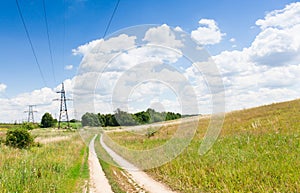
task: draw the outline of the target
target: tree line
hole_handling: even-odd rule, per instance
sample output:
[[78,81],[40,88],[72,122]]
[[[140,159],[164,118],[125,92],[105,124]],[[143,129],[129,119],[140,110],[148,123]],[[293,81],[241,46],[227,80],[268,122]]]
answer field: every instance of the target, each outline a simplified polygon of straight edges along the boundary
[[81,119],[82,126],[100,126],[104,127],[111,126],[129,126],[145,124],[170,120],[181,118],[181,114],[180,113],[168,112],[158,112],[153,109],[150,108],[145,111],[138,112],[133,114],[117,109],[114,114],[88,113],[88,112],[83,115]]

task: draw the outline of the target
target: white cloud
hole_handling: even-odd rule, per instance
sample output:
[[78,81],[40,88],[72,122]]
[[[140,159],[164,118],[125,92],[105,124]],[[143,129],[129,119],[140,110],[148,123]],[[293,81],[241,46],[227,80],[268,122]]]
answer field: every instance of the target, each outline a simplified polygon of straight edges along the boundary
[[[130,88],[134,83],[134,77],[143,77],[142,72],[146,69],[143,69],[139,72],[133,69],[136,65],[144,64],[148,62],[154,62],[158,64],[169,63],[175,63],[182,55],[179,49],[173,50],[183,45],[177,38],[168,25],[163,25],[155,28],[152,27],[146,30],[145,36],[140,37],[139,41],[148,41],[144,46],[135,46],[137,45],[136,41],[137,37],[124,34],[105,40],[96,40],[81,46],[73,50],[73,53],[77,55],[79,54],[83,56],[78,75],[76,76],[75,81],[76,82],[74,90],[76,94],[76,109],[81,110],[77,113],[93,112],[94,110],[99,108],[98,112],[104,112],[109,109],[107,104],[111,105],[111,96],[117,83],[125,72],[129,72],[131,74],[129,80],[132,80],[128,86]],[[112,106],[110,110],[115,110]],[[163,39],[163,43],[159,41]],[[162,46],[167,46],[167,48]]]
[[257,20],[256,24],[260,27],[262,31],[256,38],[249,49],[250,54],[252,60],[260,65],[274,66],[287,65],[298,65],[300,57],[299,55],[300,49],[300,36],[299,38],[300,30],[300,2],[296,3],[292,3],[288,5],[282,10],[276,10],[271,12],[266,15],[264,19]]
[[73,65],[66,65],[64,69],[67,70],[72,70],[73,69]]
[[[175,48],[179,48],[183,46],[182,41],[178,39],[177,40],[175,35],[172,31],[168,25],[164,24],[158,27],[151,28],[147,31],[143,40],[146,41],[147,41],[151,44],[155,44],[157,45],[169,47],[175,49]],[[177,27],[176,29],[180,31],[180,28]]]
[[74,55],[82,55],[87,54],[98,44],[103,42],[103,39],[98,39],[100,40],[94,40],[90,42],[83,45],[80,45],[77,49],[73,49],[72,51]]
[[271,68],[261,73],[260,76],[258,83],[261,87],[276,88],[291,88],[298,87],[298,83],[300,82],[300,75],[299,77],[300,71],[300,64],[298,65],[293,65],[283,66]]
[[218,66],[219,66],[221,73],[225,75],[229,74],[230,75],[234,75],[238,73],[240,74],[249,72],[250,73],[254,71],[255,65],[255,64],[249,61],[249,57],[248,52],[247,50],[239,51],[233,50],[235,51],[224,51],[220,54],[216,56],[213,57],[213,59]]
[[[268,103],[272,102],[292,99],[298,96],[300,88],[297,84],[299,81],[300,67],[296,52],[299,52],[300,42],[298,34],[300,34],[298,25],[295,21],[294,24],[278,28],[264,26],[250,46],[241,50],[225,51],[218,55],[212,58],[218,66],[222,74],[226,92],[227,110],[239,109]],[[149,46],[147,47],[137,47],[122,53],[112,60],[106,70],[106,72],[101,75],[99,91],[107,91],[98,94],[102,95],[97,102],[100,108],[105,107],[104,101],[109,101],[109,95],[122,74],[138,64],[145,62],[154,61],[160,63],[167,61],[171,63],[177,62],[183,56],[174,52]],[[203,77],[191,68],[183,69],[183,74],[191,83],[198,98],[198,103],[203,109],[212,105],[210,92]],[[143,40],[153,44],[163,44],[167,46],[180,47],[184,44],[176,35],[170,32],[170,28],[165,24],[164,25],[148,30]],[[201,26],[190,34],[205,44],[214,44],[220,42],[225,34],[221,32],[214,20],[203,19],[199,23],[204,26]],[[149,85],[144,85],[139,92],[135,92],[132,96],[135,103],[142,102],[145,96],[164,92]],[[99,60],[104,57],[98,52],[92,49],[84,55],[83,63],[89,61],[92,66],[99,65]],[[164,72],[170,80],[176,80],[176,75],[166,71]],[[138,77],[138,73],[131,73],[128,78]],[[235,37],[228,40],[232,43],[236,42]],[[149,99],[148,102],[158,100],[153,96],[152,100]],[[129,109],[131,110],[139,108],[136,106]],[[267,15],[265,19],[261,19],[259,23],[267,19]],[[203,34],[209,34],[206,38]],[[172,101],[169,98],[164,101]],[[284,10],[279,13],[285,14]],[[176,31],[181,31],[178,27]],[[129,88],[133,84],[128,84]],[[288,93],[286,97],[283,93]],[[172,106],[169,102],[167,106]],[[291,12],[298,12],[289,10]]]
[[181,27],[177,26],[174,28],[174,30],[179,32],[183,32],[183,29]]
[[92,41],[86,44],[80,46],[76,49],[73,49],[73,54],[76,55],[81,55],[84,57],[83,58],[80,65],[80,72],[78,73],[91,72],[100,72],[104,70],[107,65],[109,65],[109,61],[119,54],[126,50],[127,50],[131,49],[135,47],[135,41],[136,37],[134,36],[129,36],[125,34],[120,34],[122,35],[105,40],[101,39]]
[[299,2],[295,2],[288,5],[283,9],[279,10],[276,10],[272,11],[266,15],[264,19],[260,19],[256,21],[256,25],[260,26],[263,30],[270,27],[275,28],[281,29],[285,28],[289,28],[299,24],[300,12],[300,4]]
[[[34,90],[30,92],[22,93],[10,98],[0,98],[0,105],[2,110],[0,112],[0,122],[13,122],[17,121],[18,122],[27,121],[28,114],[23,112],[28,110],[28,105],[36,105],[33,110],[37,110],[34,115],[35,122],[40,122],[43,114],[47,112],[51,113],[53,117],[57,117],[58,119],[60,105],[59,101],[53,101],[53,99],[60,98],[60,94],[56,93],[56,91],[60,91],[62,85],[59,85],[55,88],[50,88],[46,87],[39,89]],[[72,80],[68,79],[64,81],[65,85],[65,90],[68,98],[72,98]],[[74,117],[73,105],[72,101],[67,103],[69,117],[72,118]]]
[[83,55],[94,54],[105,53],[107,54],[116,51],[120,51],[125,50],[134,46],[135,46],[135,41],[136,37],[134,36],[129,36],[126,34],[120,34],[122,35],[105,40],[102,39],[94,40],[86,44],[80,46],[76,49],[72,50],[74,55]]
[[300,44],[299,34],[300,32],[300,19],[299,24],[294,26],[290,28],[279,29],[271,28],[267,28],[262,31],[256,38],[249,49],[253,61],[258,63],[262,65],[275,66],[291,64],[295,64],[296,61],[297,63],[299,58]]
[[196,40],[199,44],[205,45],[212,44],[216,44],[218,43],[223,39],[221,38],[227,34],[221,32],[216,22],[212,19],[202,19],[199,21],[200,27],[199,27],[195,30],[191,32],[191,37]]
[[160,82],[156,82],[150,81],[151,82],[146,82],[139,85],[133,89],[129,97],[129,101],[130,101],[128,105],[130,110],[133,112],[137,112],[137,110],[145,110],[148,108],[154,108],[157,110],[165,111],[166,110],[170,111],[172,109],[173,111],[174,107],[177,107],[176,112],[180,112],[180,108],[178,108],[178,103],[176,93],[174,93],[172,89],[166,85]]
[[226,97],[226,102],[227,110],[238,109],[248,108],[263,105],[282,101],[291,100],[292,100],[299,97],[298,91],[290,90],[292,89],[282,88],[271,89],[269,88],[260,88],[255,91],[250,91],[236,95],[233,94]]
[[2,83],[0,83],[0,94],[1,92],[5,92],[5,91],[7,87],[8,86]]
[[265,18],[257,21],[256,24],[261,27],[261,31],[256,37],[251,46],[240,51],[225,51],[218,55],[213,57],[214,60],[219,67],[223,76],[226,92],[227,110],[238,109],[260,105],[273,102],[294,99],[300,97],[299,75],[300,73],[300,59],[299,55],[300,49],[300,41],[299,37],[300,31],[300,3],[292,3],[281,10],[277,10],[267,14]]
[[237,41],[236,40],[235,38],[232,38],[228,41],[233,42]]

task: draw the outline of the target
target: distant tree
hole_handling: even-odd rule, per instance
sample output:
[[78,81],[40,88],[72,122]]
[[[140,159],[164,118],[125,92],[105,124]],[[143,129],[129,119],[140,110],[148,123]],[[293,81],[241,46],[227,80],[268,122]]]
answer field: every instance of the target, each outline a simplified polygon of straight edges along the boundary
[[55,122],[51,114],[47,112],[43,115],[41,122],[41,126],[42,128],[46,128],[53,127],[55,124]]
[[150,119],[150,114],[148,112],[142,111],[143,112],[139,112],[134,114],[136,116],[134,117],[136,121],[137,122],[141,124],[144,124],[149,123]]
[[103,127],[107,126],[106,123],[105,115],[103,114],[98,113],[97,116],[98,114],[98,118],[101,126]]
[[127,126],[137,125],[136,124],[136,122],[133,117],[132,114],[126,112],[119,109],[118,108],[115,112],[115,117],[120,125]]
[[82,126],[92,126],[94,124],[93,119],[91,115],[91,113],[88,113],[88,112],[84,114],[81,119],[82,119],[81,123],[82,121]]
[[165,113],[156,112],[154,109],[148,108],[146,112],[149,113],[150,117],[150,119],[149,123],[158,122],[164,121],[165,119]]
[[161,113],[157,112],[155,112],[152,116],[153,123],[154,122],[160,122],[165,120],[165,119],[164,115],[163,117]]
[[120,126],[120,125],[117,120],[115,116],[115,115],[110,114],[106,114],[105,117],[105,126]]
[[157,112],[153,109],[150,108],[145,111],[138,112],[134,114],[123,111],[117,108],[114,114],[105,114],[97,113],[99,114],[89,113],[85,113],[82,117],[82,126],[104,126],[102,127],[111,126],[118,126],[122,125],[127,126],[131,126],[141,124],[146,124],[155,122],[159,122],[167,120],[171,120],[180,118],[182,116],[178,113],[168,112]]
[[75,119],[71,119],[70,122],[70,123],[74,123],[79,122]]
[[89,112],[85,113],[82,117],[82,126],[99,126],[101,125],[97,114],[91,113],[87,113]]

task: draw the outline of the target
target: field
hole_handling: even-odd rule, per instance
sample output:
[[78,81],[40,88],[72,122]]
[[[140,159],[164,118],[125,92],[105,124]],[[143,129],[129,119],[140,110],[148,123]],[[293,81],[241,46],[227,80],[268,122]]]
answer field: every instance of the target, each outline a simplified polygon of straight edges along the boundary
[[[225,121],[219,138],[210,151],[202,157],[198,153],[199,146],[204,135],[209,122],[208,118],[201,119],[198,129],[192,141],[188,147],[182,154],[172,161],[157,168],[147,170],[148,173],[156,179],[165,183],[174,190],[181,192],[193,193],[196,192],[300,192],[300,104],[300,100],[296,100],[287,102],[263,106],[246,110],[238,111],[226,114]],[[138,135],[128,132],[121,132],[109,133],[109,136],[115,141],[123,146],[133,149],[150,149],[163,144],[170,138],[177,128],[176,126],[164,126],[150,138],[144,135]]]
[[[88,154],[86,145],[83,142],[81,138],[77,133],[51,129],[36,129],[31,131],[33,136],[37,137],[35,141],[40,141],[40,145],[29,149],[16,149],[0,144],[0,192],[71,192],[82,192],[86,185],[89,177],[87,161],[87,156]],[[4,139],[4,131],[1,131],[0,138]]]
[[[300,99],[287,102],[269,105],[245,110],[232,112],[227,114],[220,136],[210,151],[201,156],[197,153],[209,122],[208,116],[201,118],[198,128],[190,145],[175,159],[159,167],[145,171],[158,181],[162,181],[175,191],[187,193],[202,192],[300,192]],[[93,136],[102,132],[100,128],[84,128],[80,133],[69,130],[45,129],[35,129],[30,131],[40,145],[27,149],[14,149],[4,145],[5,134],[10,125],[3,125],[0,130],[0,192],[81,192],[88,189],[89,173],[87,160],[88,156],[88,143]],[[142,150],[155,148],[162,145],[172,137],[179,125],[165,125],[150,136],[146,132],[156,130],[150,126],[144,134],[128,132],[111,131],[116,128],[109,128],[107,134],[116,142],[128,148]],[[95,145],[100,163],[114,191],[120,193],[141,191],[140,187],[131,180],[129,175],[123,170],[102,160],[101,158],[114,162],[100,145],[98,135]],[[123,153],[123,157],[130,159],[127,155]],[[184,125],[189,128],[190,123]]]

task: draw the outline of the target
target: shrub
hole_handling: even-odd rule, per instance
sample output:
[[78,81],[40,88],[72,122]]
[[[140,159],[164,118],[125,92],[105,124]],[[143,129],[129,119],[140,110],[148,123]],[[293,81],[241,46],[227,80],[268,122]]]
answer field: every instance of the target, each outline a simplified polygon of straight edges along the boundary
[[148,127],[146,134],[145,135],[149,138],[153,136],[154,136],[154,135],[157,131],[154,129],[150,127],[149,129]]
[[34,140],[30,133],[26,129],[22,128],[15,128],[17,129],[12,129],[8,131],[7,130],[6,137],[6,145],[17,148],[24,149],[22,148],[27,148],[31,147],[34,143]]

